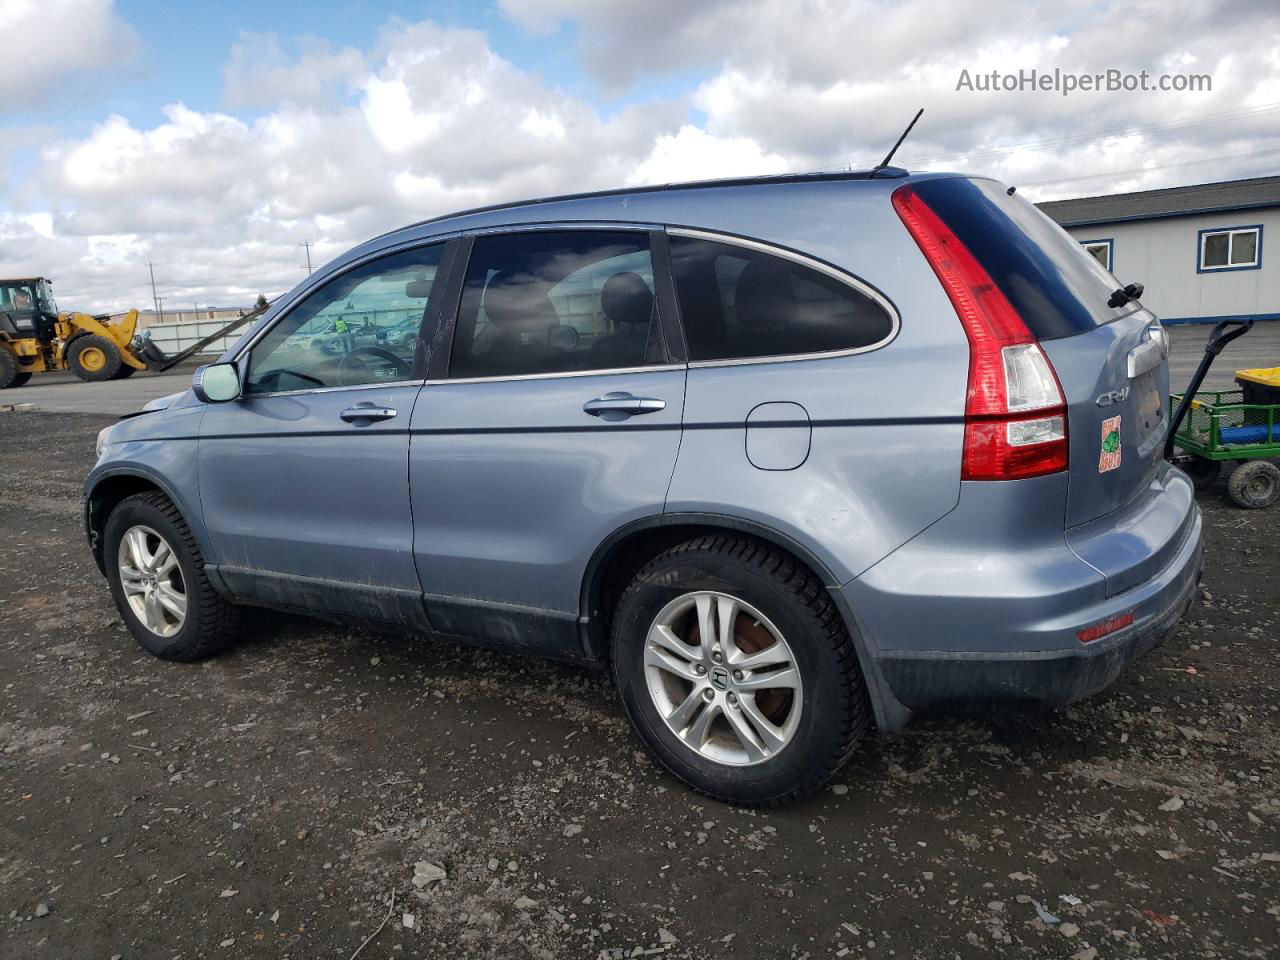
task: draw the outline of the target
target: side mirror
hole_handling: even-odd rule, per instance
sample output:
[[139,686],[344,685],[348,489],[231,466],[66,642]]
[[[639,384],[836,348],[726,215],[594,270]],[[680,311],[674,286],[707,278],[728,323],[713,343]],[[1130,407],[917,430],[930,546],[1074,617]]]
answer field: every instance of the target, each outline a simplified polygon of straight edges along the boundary
[[192,389],[198,400],[207,403],[221,403],[233,400],[240,396],[241,388],[239,372],[234,362],[203,365],[197,368],[193,376]]

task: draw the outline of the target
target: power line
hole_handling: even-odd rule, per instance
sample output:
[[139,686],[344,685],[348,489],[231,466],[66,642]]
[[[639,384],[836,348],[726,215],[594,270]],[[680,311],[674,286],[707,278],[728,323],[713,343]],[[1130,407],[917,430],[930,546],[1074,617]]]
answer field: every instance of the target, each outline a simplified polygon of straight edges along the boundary
[[981,159],[1013,151],[1077,145],[1125,136],[1182,128],[1237,119],[1246,119],[1280,111],[1280,103],[1270,103],[1221,113],[1188,117],[1152,124],[1135,126],[1098,133],[1028,141],[971,152],[939,155],[913,159],[906,165],[911,166],[969,159]]

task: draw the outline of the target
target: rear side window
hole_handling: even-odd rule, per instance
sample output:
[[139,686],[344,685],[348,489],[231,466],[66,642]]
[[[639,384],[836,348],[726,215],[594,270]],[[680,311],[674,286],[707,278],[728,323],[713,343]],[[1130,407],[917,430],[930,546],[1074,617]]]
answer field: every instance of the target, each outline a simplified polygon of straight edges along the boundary
[[957,236],[991,276],[1038,340],[1066,337],[1095,328],[1136,310],[1134,303],[1113,309],[1106,302],[1119,285],[1116,279],[1068,233],[1034,205],[996,181],[955,177],[925,180],[912,184],[914,190]]
[[450,364],[450,377],[497,377],[627,368],[661,360],[649,234],[640,232],[573,230],[483,236],[476,239],[470,256]]
[[671,261],[690,357],[694,361],[772,357],[848,350],[875,345],[892,334],[892,320],[886,309],[866,294],[836,278],[783,257],[732,244],[673,234],[670,238]]

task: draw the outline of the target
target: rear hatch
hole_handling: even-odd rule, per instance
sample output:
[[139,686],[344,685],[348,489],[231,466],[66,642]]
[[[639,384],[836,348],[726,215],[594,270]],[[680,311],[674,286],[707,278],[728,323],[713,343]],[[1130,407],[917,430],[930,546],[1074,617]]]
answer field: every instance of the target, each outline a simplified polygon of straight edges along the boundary
[[1151,487],[1160,466],[1165,429],[1168,387],[1167,342],[1157,319],[1134,299],[1114,307],[1108,303],[1121,284],[1049,217],[1004,185],[992,180],[951,177],[921,180],[912,187],[943,220],[981,264],[1040,343],[1055,370],[1066,402],[1068,418],[1069,472],[1065,526],[1080,525],[1122,508]]

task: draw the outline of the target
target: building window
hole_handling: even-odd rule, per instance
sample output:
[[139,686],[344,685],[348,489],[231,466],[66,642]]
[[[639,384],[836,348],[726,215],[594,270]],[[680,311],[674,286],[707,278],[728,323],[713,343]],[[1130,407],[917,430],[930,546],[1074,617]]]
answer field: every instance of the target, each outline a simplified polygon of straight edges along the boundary
[[1261,264],[1262,242],[1262,227],[1257,225],[1243,227],[1219,228],[1199,231],[1198,272],[1213,272],[1227,270],[1258,269]]
[[1081,241],[1082,245],[1087,253],[1098,261],[1105,270],[1112,272],[1113,250],[1113,239],[1108,239]]

